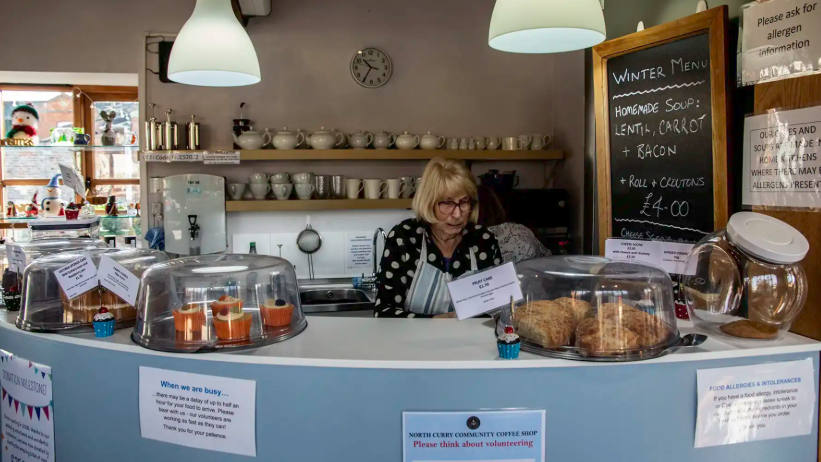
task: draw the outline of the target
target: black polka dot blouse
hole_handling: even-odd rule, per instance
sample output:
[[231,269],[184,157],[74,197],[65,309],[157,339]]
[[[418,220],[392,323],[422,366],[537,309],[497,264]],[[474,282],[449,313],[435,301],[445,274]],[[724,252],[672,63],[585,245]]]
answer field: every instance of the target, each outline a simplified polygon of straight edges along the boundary
[[492,233],[484,227],[469,223],[463,231],[463,237],[449,261],[445,259],[442,253],[433,241],[430,225],[414,218],[401,222],[389,232],[377,277],[377,299],[375,305],[374,317],[410,318],[417,317],[421,318],[432,316],[412,313],[405,310],[405,302],[421,257],[422,239],[427,239],[428,263],[441,271],[450,273],[456,279],[471,270],[470,249],[473,249],[478,269],[483,270],[502,264],[502,255],[496,239]]

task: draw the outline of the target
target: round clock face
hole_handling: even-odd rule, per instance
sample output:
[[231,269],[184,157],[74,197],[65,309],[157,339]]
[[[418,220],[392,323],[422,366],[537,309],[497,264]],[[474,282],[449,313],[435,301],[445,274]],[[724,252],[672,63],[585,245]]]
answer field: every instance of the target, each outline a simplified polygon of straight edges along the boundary
[[350,66],[352,77],[362,86],[368,88],[376,88],[385,84],[390,78],[392,74],[392,64],[388,55],[383,51],[376,48],[364,48],[356,53],[352,59]]

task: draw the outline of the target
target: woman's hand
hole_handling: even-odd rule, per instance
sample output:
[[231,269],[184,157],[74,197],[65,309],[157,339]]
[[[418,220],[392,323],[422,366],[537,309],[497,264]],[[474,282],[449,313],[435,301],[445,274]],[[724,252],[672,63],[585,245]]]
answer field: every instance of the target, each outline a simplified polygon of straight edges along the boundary
[[448,313],[435,316],[433,317],[436,319],[448,319],[455,318],[455,312],[450,312]]

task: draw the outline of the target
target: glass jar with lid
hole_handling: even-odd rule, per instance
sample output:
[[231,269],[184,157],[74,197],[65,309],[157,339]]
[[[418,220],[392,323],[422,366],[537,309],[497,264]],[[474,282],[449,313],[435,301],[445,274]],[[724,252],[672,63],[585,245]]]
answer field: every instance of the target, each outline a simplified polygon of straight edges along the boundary
[[668,274],[660,268],[644,264],[591,256],[553,256],[520,262],[516,266],[524,298],[513,311],[512,321],[504,311],[499,325],[512,324],[521,339],[523,350],[539,354],[564,358],[600,361],[625,361],[650,358],[661,355],[681,344],[673,306],[672,283]]
[[687,275],[683,280],[684,293],[689,315],[696,327],[711,334],[737,339],[751,339],[766,340],[779,338],[787,331],[802,309],[807,296],[807,279],[800,262],[809,250],[809,243],[801,233],[791,226],[770,216],[752,212],[740,212],[731,216],[726,229],[708,235],[693,247],[687,261]]
[[39,257],[27,266],[23,275],[22,305],[16,325],[20,329],[37,332],[56,332],[79,328],[92,328],[94,315],[104,306],[112,313],[116,321],[115,328],[132,327],[137,314],[135,306],[100,284],[81,294],[69,298],[57,280],[55,272],[66,265],[88,254],[95,267],[99,268],[101,260],[105,255],[139,278],[152,264],[168,261],[168,256],[163,252],[147,249],[87,249],[67,251]]
[[142,347],[171,352],[206,352],[221,349],[249,348],[284,341],[302,332],[308,324],[301,309],[297,279],[294,269],[288,261],[280,258],[260,255],[204,255],[177,259],[154,266],[143,274],[138,303],[138,316],[132,339]]

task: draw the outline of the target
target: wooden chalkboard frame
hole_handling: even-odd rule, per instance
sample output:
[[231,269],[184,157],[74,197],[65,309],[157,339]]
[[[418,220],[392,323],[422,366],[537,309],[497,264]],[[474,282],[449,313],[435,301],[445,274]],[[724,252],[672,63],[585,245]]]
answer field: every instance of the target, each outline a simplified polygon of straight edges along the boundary
[[705,33],[709,34],[712,107],[714,223],[716,230],[726,227],[730,202],[728,174],[729,135],[728,66],[728,6],[722,6],[599,44],[593,48],[594,86],[596,126],[597,164],[599,254],[604,254],[606,239],[613,236],[610,158],[610,142],[608,78],[608,60],[617,57]]

